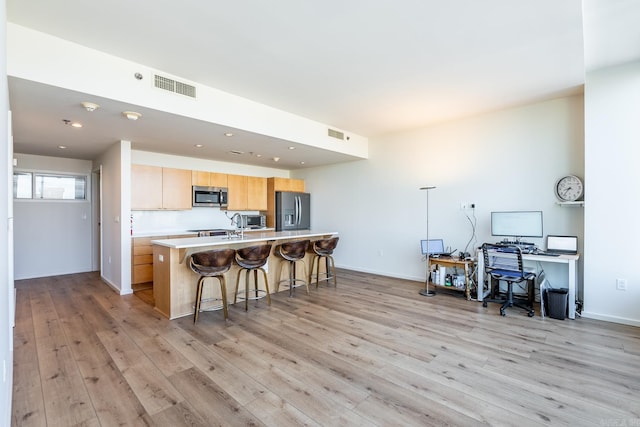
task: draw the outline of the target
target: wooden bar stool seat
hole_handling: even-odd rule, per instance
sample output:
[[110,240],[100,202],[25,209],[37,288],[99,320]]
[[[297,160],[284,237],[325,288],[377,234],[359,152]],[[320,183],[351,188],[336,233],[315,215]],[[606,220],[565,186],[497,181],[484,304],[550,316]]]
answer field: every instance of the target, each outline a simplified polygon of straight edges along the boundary
[[[267,262],[272,249],[272,244],[263,244],[237,249],[235,257],[236,263],[242,268],[238,271],[235,289],[234,304],[237,302],[238,296],[245,301],[245,311],[248,311],[248,300],[259,300],[261,292],[266,294],[268,305],[271,305],[270,294],[267,274],[263,267]],[[253,270],[254,274],[254,290],[255,294],[251,298],[249,288],[250,274]],[[264,279],[265,289],[258,289],[258,271],[261,271]],[[239,290],[239,286],[241,275],[244,270],[245,274],[245,286],[244,291]]]
[[[281,262],[279,279],[277,283],[276,292],[278,292],[281,283],[286,283],[289,287],[289,296],[293,296],[293,291],[295,287],[305,285],[307,294],[309,294],[309,290],[308,283],[306,279],[306,265],[304,262],[304,258],[310,244],[310,240],[307,239],[283,243],[277,246],[275,252],[277,256],[283,258],[282,264]],[[305,279],[296,278],[296,262],[302,262],[305,275]],[[281,279],[282,275],[282,271],[285,265],[288,265],[289,269],[289,279]],[[295,284],[298,282],[302,282],[302,284]]]
[[[337,281],[336,277],[334,260],[332,255],[338,243],[339,237],[332,237],[334,238],[321,239],[313,242],[312,246],[313,256],[308,282],[311,283],[314,276],[316,280],[316,288],[318,287],[319,281],[329,281],[333,279],[334,286],[337,286]],[[320,264],[323,258],[325,261],[325,272],[320,272]],[[314,263],[316,268],[315,273],[313,273]],[[319,278],[325,276],[321,279]]]
[[197,322],[201,308],[204,280],[209,277],[217,278],[220,284],[221,292],[221,307],[210,308],[206,311],[222,308],[225,320],[228,319],[227,299],[226,290],[226,283],[224,275],[231,267],[236,251],[233,249],[220,249],[199,252],[191,255],[189,263],[190,267],[195,273],[200,275],[197,283],[195,304],[194,309],[194,323]]

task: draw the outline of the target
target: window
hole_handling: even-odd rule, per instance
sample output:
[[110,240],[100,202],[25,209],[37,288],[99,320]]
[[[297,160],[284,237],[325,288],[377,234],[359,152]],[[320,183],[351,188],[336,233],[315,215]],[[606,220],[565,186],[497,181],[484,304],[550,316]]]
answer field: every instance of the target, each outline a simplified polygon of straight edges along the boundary
[[74,175],[52,174],[24,172],[14,172],[14,198],[19,199],[73,200],[87,200],[87,176],[81,175]]
[[32,199],[32,191],[33,187],[32,182],[32,173],[26,172],[16,172],[13,176],[13,191],[15,199]]

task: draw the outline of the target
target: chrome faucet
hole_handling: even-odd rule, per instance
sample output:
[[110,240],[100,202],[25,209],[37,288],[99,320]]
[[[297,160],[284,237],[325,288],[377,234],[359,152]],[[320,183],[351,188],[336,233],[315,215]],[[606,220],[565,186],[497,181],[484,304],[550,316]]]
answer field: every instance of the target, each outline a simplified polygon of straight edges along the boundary
[[242,220],[242,217],[240,213],[236,212],[231,218],[231,225],[234,225],[235,222],[236,228],[240,228],[240,238],[243,239],[244,237],[244,224]]

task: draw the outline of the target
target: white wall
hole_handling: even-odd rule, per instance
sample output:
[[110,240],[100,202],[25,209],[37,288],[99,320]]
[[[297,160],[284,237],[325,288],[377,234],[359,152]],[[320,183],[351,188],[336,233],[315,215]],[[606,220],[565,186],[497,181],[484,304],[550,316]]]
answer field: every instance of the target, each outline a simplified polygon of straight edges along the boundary
[[89,199],[82,201],[20,200],[14,201],[14,229],[15,279],[22,279],[91,271],[92,267],[91,257],[92,251],[91,226],[90,177],[91,161],[19,154],[15,153],[18,163],[15,171],[29,171],[83,174],[88,176],[87,188]]
[[0,425],[10,426],[11,422],[11,413],[13,366],[13,332],[14,316],[13,303],[14,299],[13,288],[14,288],[11,265],[12,259],[12,195],[10,191],[12,180],[12,143],[10,137],[8,116],[9,108],[6,69],[6,42],[5,38],[6,22],[6,4],[5,0],[0,0],[0,165],[6,165],[6,169],[0,175],[0,239],[0,367],[2,374],[0,378]]
[[102,242],[101,261],[102,266],[101,275],[102,279],[121,294],[131,294],[131,255],[130,232],[130,173],[131,143],[127,141],[119,141],[92,163],[95,170],[101,167],[101,238]]
[[[212,88],[194,83],[197,87],[198,96],[196,100],[186,97],[177,97],[152,87],[153,73],[174,77],[159,70],[119,58],[58,38],[14,24],[10,22],[7,26],[8,38],[9,75],[68,89],[181,115],[320,148],[347,154],[363,158],[367,158],[367,139],[351,132],[345,132],[349,137],[348,143],[328,136],[327,125]],[[141,80],[133,79],[134,73],[141,73],[145,78]],[[175,76],[182,81],[186,79]]]
[[[640,137],[640,61],[629,64],[588,73],[586,77],[585,94],[585,163],[589,181],[586,186],[585,235],[588,250],[585,254],[585,316],[612,321],[640,325],[640,272],[634,259],[640,234],[638,186],[640,182],[640,170],[638,164]],[[627,279],[627,291],[616,290],[616,278]]]
[[[554,191],[555,180],[566,174],[584,175],[583,160],[583,96],[574,96],[483,115],[370,140],[370,160],[292,172],[292,176],[305,179],[307,189],[312,195],[312,228],[340,231],[341,239],[336,254],[336,263],[346,268],[423,281],[426,269],[419,250],[419,240],[426,238],[426,192],[417,189],[428,184],[438,186],[429,194],[430,212],[430,238],[443,238],[447,244],[462,251],[472,235],[472,228],[460,206],[461,201],[476,203],[477,235],[468,251],[486,241],[493,242],[499,239],[490,236],[490,212],[494,210],[542,210],[544,215],[544,234],[568,234],[583,237],[583,209],[557,206]],[[555,286],[567,286],[566,270],[545,268]],[[544,239],[527,239],[543,247]]]

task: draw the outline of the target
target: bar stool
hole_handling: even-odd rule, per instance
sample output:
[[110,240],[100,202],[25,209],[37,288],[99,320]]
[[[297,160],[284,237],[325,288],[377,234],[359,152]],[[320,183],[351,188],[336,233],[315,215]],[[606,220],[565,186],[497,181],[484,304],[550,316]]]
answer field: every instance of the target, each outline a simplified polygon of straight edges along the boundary
[[235,249],[218,249],[199,252],[191,255],[189,263],[190,267],[195,273],[201,275],[197,283],[194,316],[194,324],[197,322],[201,306],[204,281],[207,277],[214,277],[218,279],[221,289],[221,302],[225,320],[228,319],[228,315],[226,289],[226,283],[224,275],[231,267],[235,253]]
[[[289,297],[293,296],[293,289],[297,286],[303,286],[301,285],[296,285],[296,282],[303,282],[306,287],[307,294],[309,294],[308,282],[304,279],[296,279],[296,262],[302,261],[305,271],[306,267],[304,260],[305,255],[310,243],[310,240],[299,240],[297,241],[283,243],[276,247],[275,253],[285,261],[281,262],[279,281],[277,282],[276,293],[279,289],[280,283],[287,282],[289,289]],[[289,265],[289,279],[281,279],[282,275],[282,271],[285,265]],[[306,279],[306,271],[304,276]]]
[[[329,281],[333,278],[334,286],[337,286],[337,281],[335,271],[335,264],[332,256],[333,252],[337,245],[339,237],[332,237],[334,238],[321,239],[313,242],[312,246],[312,250],[314,254],[311,265],[308,282],[311,283],[313,277],[315,276],[316,281],[316,288],[318,287],[319,281]],[[323,258],[325,261],[325,273],[320,273],[320,263]],[[315,275],[313,273],[314,263],[316,267],[316,271]],[[323,279],[319,279],[321,275],[325,275]]]
[[[264,244],[237,249],[235,257],[237,264],[241,267],[238,272],[235,289],[234,304],[237,302],[238,294],[244,294],[240,298],[245,300],[245,311],[248,311],[248,299],[257,300],[260,293],[265,293],[267,298],[268,305],[271,305],[270,295],[268,282],[268,278],[266,272],[262,267],[266,264],[272,248],[272,244]],[[254,278],[255,296],[250,298],[249,294],[250,273],[254,271]],[[258,271],[263,272],[264,281],[266,290],[258,289]],[[239,286],[241,275],[244,270],[245,274],[245,287],[244,291],[239,291]]]

